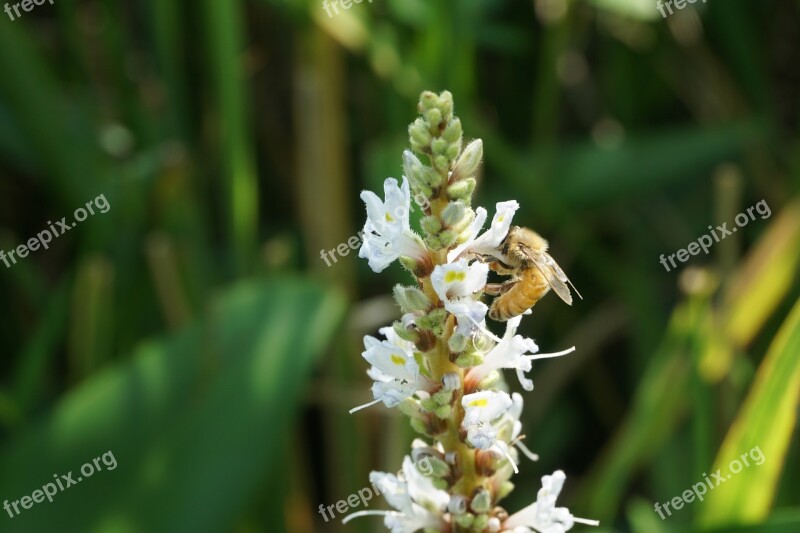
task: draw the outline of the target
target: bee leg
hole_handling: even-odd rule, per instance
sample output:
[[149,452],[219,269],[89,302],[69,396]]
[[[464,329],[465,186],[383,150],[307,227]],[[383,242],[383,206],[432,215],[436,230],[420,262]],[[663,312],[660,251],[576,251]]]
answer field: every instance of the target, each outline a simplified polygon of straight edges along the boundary
[[518,281],[509,281],[502,283],[487,283],[483,291],[487,294],[495,296],[501,295],[511,289]]
[[516,272],[499,261],[491,261],[488,265],[491,270],[498,273],[498,274],[508,276],[512,275]]

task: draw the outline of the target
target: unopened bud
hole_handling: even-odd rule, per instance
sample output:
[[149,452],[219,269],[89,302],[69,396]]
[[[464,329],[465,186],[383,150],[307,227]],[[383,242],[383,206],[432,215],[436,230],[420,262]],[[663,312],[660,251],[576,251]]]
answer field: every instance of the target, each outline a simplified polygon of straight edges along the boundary
[[451,227],[457,226],[467,216],[467,207],[461,202],[450,202],[441,213],[441,217],[442,221],[446,226]]
[[452,200],[466,200],[470,198],[475,188],[476,184],[476,179],[471,177],[457,181],[447,188],[448,197]]
[[441,220],[437,217],[433,216],[427,216],[420,219],[420,224],[422,228],[427,234],[432,235],[438,233],[442,228]]
[[430,132],[426,123],[422,118],[417,118],[409,127],[409,133],[410,141],[414,148],[421,152],[426,151],[430,144],[432,139]]
[[457,237],[456,233],[450,230],[443,230],[438,236],[441,246],[445,248],[451,246],[455,241]]
[[425,315],[417,319],[417,324],[419,328],[432,331],[437,336],[441,336],[444,329],[445,322],[447,318],[447,311],[443,308],[438,308]]
[[398,285],[394,286],[393,291],[395,299],[400,308],[403,313],[410,313],[416,311],[424,311],[430,307],[431,302],[427,295],[416,287]]
[[454,161],[458,157],[461,152],[462,145],[460,140],[452,143],[446,148],[445,154],[449,160]]
[[483,156],[483,145],[481,139],[476,139],[469,144],[464,150],[455,165],[451,177],[451,181],[458,181],[473,176],[477,170]]
[[467,352],[458,356],[455,361],[455,364],[461,368],[470,368],[479,365],[483,363],[483,357],[480,353],[476,352]]
[[393,324],[393,328],[395,332],[398,336],[404,340],[415,343],[419,341],[419,333],[413,329],[409,329],[399,321],[395,321]]
[[433,158],[433,163],[435,168],[441,171],[445,171],[449,170],[450,163],[447,157],[443,155],[438,155]]
[[461,140],[463,134],[462,125],[460,119],[456,118],[449,122],[441,137],[449,143],[455,143]]
[[466,349],[468,338],[458,333],[454,333],[448,341],[448,346],[449,350],[453,353],[460,353]]
[[453,96],[449,91],[445,90],[438,97],[438,106],[442,114],[447,121],[452,117],[454,103],[453,102]]
[[418,111],[421,113],[436,106],[438,104],[439,98],[436,94],[431,91],[425,91],[421,94],[418,106]]
[[470,506],[471,510],[478,514],[487,513],[491,509],[492,503],[491,494],[485,488],[478,488],[474,494]]
[[489,520],[489,516],[486,514],[482,514],[477,516],[472,526],[474,531],[483,531],[488,524]]
[[431,143],[431,150],[434,155],[439,155],[446,154],[449,144],[445,140],[441,138],[436,138]]
[[439,127],[442,121],[442,114],[440,110],[436,108],[432,108],[423,112],[423,119],[427,122],[430,129],[435,129]]
[[466,529],[470,529],[475,520],[475,516],[470,513],[465,513],[460,515],[456,515],[455,518],[456,523],[461,527]]
[[504,481],[500,486],[497,495],[498,500],[502,499],[506,497],[514,490],[515,486],[511,481]]

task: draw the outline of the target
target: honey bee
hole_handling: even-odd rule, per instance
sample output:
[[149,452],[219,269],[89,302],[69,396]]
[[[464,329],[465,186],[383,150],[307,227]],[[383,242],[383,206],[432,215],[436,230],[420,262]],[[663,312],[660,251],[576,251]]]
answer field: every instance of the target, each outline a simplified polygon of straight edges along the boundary
[[509,231],[499,250],[506,259],[502,261],[498,260],[489,262],[489,267],[500,274],[513,277],[504,283],[487,285],[486,293],[497,295],[490,308],[489,315],[493,320],[504,321],[521,314],[531,308],[551,289],[568,305],[572,305],[572,297],[568,284],[573,288],[578,296],[582,299],[580,294],[553,258],[547,252],[549,243],[537,233],[527,228],[512,226]]

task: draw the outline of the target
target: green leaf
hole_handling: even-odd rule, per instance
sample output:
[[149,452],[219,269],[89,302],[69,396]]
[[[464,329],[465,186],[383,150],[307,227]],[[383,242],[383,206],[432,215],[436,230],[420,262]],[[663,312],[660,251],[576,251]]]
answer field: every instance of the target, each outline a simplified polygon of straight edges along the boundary
[[777,334],[759,368],[753,385],[743,405],[721,447],[713,468],[721,470],[723,477],[731,470],[729,464],[757,447],[765,458],[762,465],[751,464],[738,473],[733,473],[724,484],[709,494],[706,502],[699,512],[698,521],[705,526],[757,523],[766,519],[776,491],[797,418],[797,408],[800,397],[800,302],[799,300]]
[[[274,488],[272,498],[282,498],[285,481],[271,477],[281,461],[299,399],[315,356],[325,348],[343,313],[343,297],[304,282],[291,279],[255,284],[241,284],[223,295],[200,322],[162,341],[147,342],[134,352],[126,363],[98,374],[65,396],[47,419],[0,451],[0,495],[16,501],[70,470],[77,481],[82,465],[111,450],[119,467],[101,471],[56,495],[52,503],[42,502],[14,518],[4,517],[16,531],[179,531],[212,532],[228,530],[261,481],[268,480]],[[279,515],[269,530],[280,531]]]

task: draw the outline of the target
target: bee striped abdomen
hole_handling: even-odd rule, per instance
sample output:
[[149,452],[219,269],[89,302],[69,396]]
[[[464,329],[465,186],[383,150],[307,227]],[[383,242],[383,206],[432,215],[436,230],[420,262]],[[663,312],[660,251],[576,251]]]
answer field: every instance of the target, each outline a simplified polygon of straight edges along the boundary
[[547,293],[550,288],[547,282],[536,267],[526,269],[521,272],[519,281],[509,290],[495,299],[490,309],[489,317],[497,321],[506,321],[513,317],[521,314],[532,307]]

